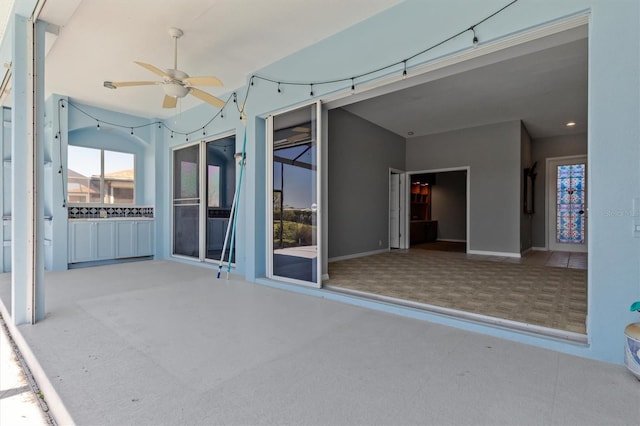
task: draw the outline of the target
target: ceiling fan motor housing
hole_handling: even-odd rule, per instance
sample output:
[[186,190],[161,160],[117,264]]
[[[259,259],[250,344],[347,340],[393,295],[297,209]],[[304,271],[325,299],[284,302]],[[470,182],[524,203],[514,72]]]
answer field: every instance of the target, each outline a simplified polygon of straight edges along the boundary
[[188,75],[182,71],[173,69],[168,69],[164,71],[173,79],[165,81],[166,82],[162,83],[162,87],[166,95],[178,98],[181,98],[185,96],[189,93],[189,88],[185,86],[180,80],[188,77]]

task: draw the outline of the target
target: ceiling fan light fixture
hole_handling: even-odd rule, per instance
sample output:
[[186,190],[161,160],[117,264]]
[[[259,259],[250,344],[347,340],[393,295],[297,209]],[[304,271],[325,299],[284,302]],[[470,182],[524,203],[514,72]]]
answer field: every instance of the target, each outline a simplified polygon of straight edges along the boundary
[[189,93],[189,88],[185,87],[178,83],[174,82],[169,82],[162,85],[162,87],[166,95],[176,98],[181,98],[185,96]]

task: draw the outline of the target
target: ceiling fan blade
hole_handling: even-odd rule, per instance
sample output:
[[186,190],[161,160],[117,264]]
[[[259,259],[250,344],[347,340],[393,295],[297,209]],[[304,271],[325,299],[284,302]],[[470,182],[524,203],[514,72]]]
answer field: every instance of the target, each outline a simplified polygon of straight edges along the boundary
[[198,77],[189,77],[182,79],[183,82],[188,84],[192,86],[223,86],[222,82],[217,78],[212,76],[202,76]]
[[303,127],[299,126],[291,129],[292,131],[297,132],[307,133],[311,131],[310,130],[308,127]]
[[171,76],[164,71],[152,65],[137,61],[134,61],[134,63],[154,73],[155,74],[164,78],[171,79]]
[[166,95],[165,95],[163,100],[162,107],[165,108],[175,108],[177,104],[177,99],[178,98]]
[[225,102],[218,98],[210,94],[196,88],[191,87],[189,93],[194,96],[218,108],[222,108],[225,106]]
[[130,81],[128,82],[109,82],[111,86],[116,87],[114,88],[122,87],[137,86],[154,85],[158,84],[158,82],[150,81]]

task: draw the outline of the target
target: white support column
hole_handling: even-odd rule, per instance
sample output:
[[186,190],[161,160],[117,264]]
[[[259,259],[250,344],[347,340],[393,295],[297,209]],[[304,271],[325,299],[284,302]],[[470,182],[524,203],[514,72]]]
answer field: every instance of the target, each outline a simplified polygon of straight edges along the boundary
[[36,43],[38,37],[41,41],[45,32],[36,30],[36,25],[25,17],[14,15],[13,60],[12,121],[13,125],[12,144],[12,314],[14,324],[33,323],[44,317],[44,305],[43,218],[43,194],[39,189],[43,187],[43,170],[42,115],[44,111],[43,104],[43,59],[44,55],[42,43]]

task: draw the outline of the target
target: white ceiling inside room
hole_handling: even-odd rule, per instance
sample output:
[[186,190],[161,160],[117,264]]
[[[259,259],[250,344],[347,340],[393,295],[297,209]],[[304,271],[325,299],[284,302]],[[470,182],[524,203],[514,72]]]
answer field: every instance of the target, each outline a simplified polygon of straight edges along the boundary
[[[571,42],[476,68],[423,84],[396,91],[364,101],[345,106],[348,111],[404,137],[439,133],[457,129],[515,120],[522,120],[531,136],[537,138],[587,132],[587,99],[588,41],[584,38]],[[575,121],[577,126],[570,128],[564,126],[569,121]]]

